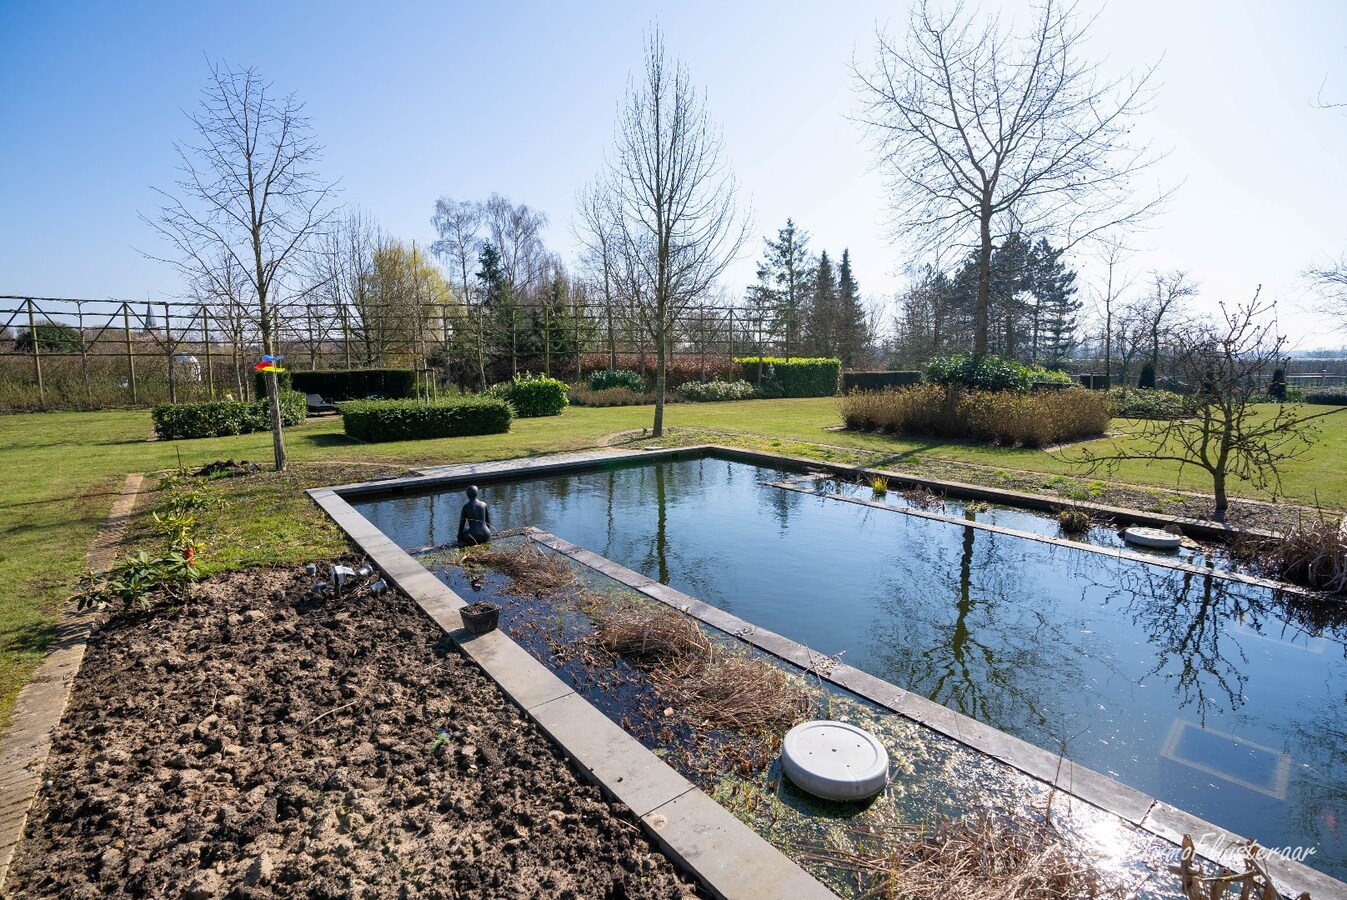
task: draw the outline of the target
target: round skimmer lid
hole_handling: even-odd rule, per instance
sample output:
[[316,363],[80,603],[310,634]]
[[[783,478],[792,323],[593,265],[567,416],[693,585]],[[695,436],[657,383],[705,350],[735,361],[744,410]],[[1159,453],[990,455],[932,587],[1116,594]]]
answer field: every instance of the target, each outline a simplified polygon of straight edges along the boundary
[[1143,546],[1162,548],[1177,548],[1181,546],[1182,540],[1180,536],[1171,533],[1160,529],[1141,526],[1128,527],[1124,532],[1124,539],[1131,543]]
[[826,799],[845,801],[866,799],[880,792],[886,784],[888,775],[888,755],[883,745],[871,734],[850,724],[834,721],[809,721],[795,726],[784,737],[782,751],[783,769],[792,782],[805,791]]

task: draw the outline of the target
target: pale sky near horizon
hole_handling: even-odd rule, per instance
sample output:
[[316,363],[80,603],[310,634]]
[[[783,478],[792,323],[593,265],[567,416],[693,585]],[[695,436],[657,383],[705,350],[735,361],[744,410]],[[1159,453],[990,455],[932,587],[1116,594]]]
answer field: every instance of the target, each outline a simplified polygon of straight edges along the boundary
[[[176,172],[172,143],[192,137],[184,112],[197,107],[210,59],[259,68],[267,79],[303,100],[325,153],[321,172],[340,183],[342,202],[362,207],[397,237],[429,244],[436,197],[483,198],[494,191],[549,214],[547,242],[570,262],[578,247],[571,228],[576,191],[600,168],[628,76],[641,65],[643,34],[658,21],[669,53],[685,62],[724,132],[725,152],[754,216],[754,237],[727,277],[727,291],[740,296],[767,236],[791,217],[812,236],[811,250],[850,248],[863,292],[882,301],[901,288],[910,250],[887,229],[883,173],[875,170],[875,152],[852,118],[860,109],[850,64],[873,60],[876,26],[898,33],[906,26],[908,2],[773,3],[405,4],[382,12],[348,3],[28,3],[0,0],[0,167],[5,192],[0,227],[0,294],[132,299],[176,297],[180,278],[137,251],[166,252],[138,215],[158,209],[152,186],[171,188]],[[1249,298],[1258,284],[1278,303],[1281,327],[1299,349],[1344,346],[1347,336],[1319,313],[1300,271],[1347,252],[1347,109],[1317,109],[1316,100],[1347,103],[1347,1],[1321,0],[1288,3],[1085,0],[1087,10],[1100,10],[1087,51],[1106,73],[1133,71],[1160,60],[1157,100],[1135,132],[1170,154],[1138,190],[1181,183],[1168,212],[1137,240],[1131,270],[1184,268],[1203,285],[1198,309]],[[1089,258],[1076,258],[1087,283],[1095,271]],[[984,3],[1023,12],[1023,3]]]

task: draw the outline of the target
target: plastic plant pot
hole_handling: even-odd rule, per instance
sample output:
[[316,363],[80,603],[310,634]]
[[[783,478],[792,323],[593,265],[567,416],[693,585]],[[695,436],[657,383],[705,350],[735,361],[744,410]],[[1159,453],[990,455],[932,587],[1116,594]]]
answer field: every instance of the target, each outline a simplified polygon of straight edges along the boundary
[[464,607],[459,612],[465,628],[474,635],[484,635],[496,629],[501,606],[489,601],[481,601]]

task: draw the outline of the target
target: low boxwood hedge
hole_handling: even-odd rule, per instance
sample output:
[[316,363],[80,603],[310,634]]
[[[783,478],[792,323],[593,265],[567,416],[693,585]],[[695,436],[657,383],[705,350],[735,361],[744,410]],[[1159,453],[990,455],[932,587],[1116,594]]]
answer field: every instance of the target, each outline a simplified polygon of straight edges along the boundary
[[1304,391],[1304,403],[1338,406],[1347,406],[1347,387],[1334,387],[1330,388],[1322,388]]
[[755,393],[754,386],[745,381],[728,382],[718,381],[709,382],[687,382],[679,386],[676,390],[681,397],[691,402],[715,402],[753,399]]
[[[253,402],[220,401],[186,404],[161,404],[152,408],[151,413],[155,431],[160,440],[190,439],[242,434],[268,430],[271,426],[270,412],[266,399]],[[281,394],[282,423],[287,426],[297,425],[303,422],[307,413],[305,395],[291,391],[286,391]]]
[[427,403],[411,400],[375,400],[351,401],[339,404],[345,432],[348,436],[369,442],[408,440],[503,433],[509,430],[514,411],[508,402],[498,397],[476,395],[446,399]]
[[785,397],[813,397],[832,396],[838,393],[841,380],[841,363],[839,359],[825,358],[812,358],[742,357],[737,359],[742,379],[752,382],[756,381],[759,367],[771,367]]
[[625,388],[637,394],[643,394],[646,389],[644,377],[639,373],[631,370],[617,369],[603,369],[591,373],[589,377],[589,387],[591,391],[600,391],[615,388]]

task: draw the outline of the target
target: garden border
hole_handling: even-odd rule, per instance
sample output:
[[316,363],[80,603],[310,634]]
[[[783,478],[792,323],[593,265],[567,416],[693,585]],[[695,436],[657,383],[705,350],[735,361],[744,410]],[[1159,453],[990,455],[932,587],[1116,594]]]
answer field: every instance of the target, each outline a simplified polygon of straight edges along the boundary
[[[541,708],[573,692],[511,640],[498,632],[476,639],[457,626],[455,612],[466,603],[348,504],[346,498],[412,494],[449,490],[488,476],[504,482],[592,470],[607,464],[626,465],[640,460],[714,457],[857,478],[880,473],[901,484],[932,489],[947,495],[1049,511],[1062,504],[1036,495],[709,444],[669,449],[622,451],[607,449],[521,459],[427,467],[412,476],[312,490],[308,493],[402,590],[410,595],[572,758],[610,793],[629,803],[657,842],[720,896],[778,896],[761,891],[760,874],[746,877],[735,857],[746,849],[727,850],[703,825],[690,828],[702,837],[685,853],[650,819],[661,807],[643,812],[635,786],[603,780],[615,773],[613,745],[635,741],[584,700],[573,701],[586,719],[578,728],[569,713],[554,718]],[[823,678],[866,698],[1177,845],[1184,833],[1225,839],[1225,863],[1234,864],[1242,838],[1171,805],[941,705],[839,662]],[[784,637],[756,626],[539,529],[530,529],[534,538],[571,558],[752,645],[810,671],[826,657]],[[1133,523],[1157,526],[1176,524],[1190,534],[1220,539],[1265,533],[1201,521],[1083,502],[1075,506]],[[1266,863],[1283,888],[1325,897],[1347,893],[1347,884],[1301,863],[1273,856]],[[820,884],[690,784],[699,798],[684,805],[745,832],[815,886]],[[682,778],[638,744],[642,773],[649,778]],[[1078,550],[1085,544],[983,524],[987,528]],[[1316,596],[1316,592],[1274,581],[1240,576],[1231,579]],[[706,879],[717,876],[735,879],[735,886],[750,892],[725,894]],[[1237,574],[1203,570],[1205,574],[1229,578]],[[674,841],[685,841],[687,835],[675,829]],[[585,746],[570,747],[567,740],[581,740]],[[1092,548],[1116,555],[1115,548]],[[1145,560],[1164,567],[1166,560]]]

